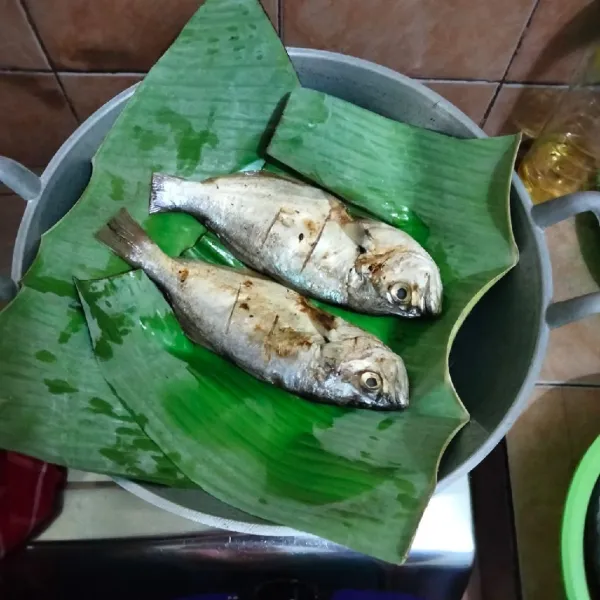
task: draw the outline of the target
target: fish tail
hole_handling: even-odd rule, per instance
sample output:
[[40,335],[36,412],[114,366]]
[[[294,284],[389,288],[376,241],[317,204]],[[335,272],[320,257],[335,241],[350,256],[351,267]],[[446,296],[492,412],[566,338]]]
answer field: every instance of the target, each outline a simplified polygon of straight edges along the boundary
[[149,237],[139,224],[134,220],[126,209],[122,208],[116,215],[112,217],[104,227],[97,232],[95,236],[97,240],[105,244],[116,254],[132,266],[138,268],[142,266],[142,262],[149,254],[158,249],[158,247]]
[[180,178],[158,173],[154,173],[152,177],[149,211],[150,214],[164,212],[172,211],[180,209],[180,203],[183,199],[182,188],[186,182]]

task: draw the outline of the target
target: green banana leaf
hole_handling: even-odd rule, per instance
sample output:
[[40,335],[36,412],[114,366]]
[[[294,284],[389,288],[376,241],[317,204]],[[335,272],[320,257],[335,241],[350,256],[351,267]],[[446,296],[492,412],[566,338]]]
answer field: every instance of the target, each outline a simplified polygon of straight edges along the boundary
[[[259,158],[286,95],[298,85],[291,65],[256,0],[208,0],[171,48],[147,77],[97,154],[91,183],[76,207],[48,234],[16,300],[0,316],[0,445],[70,466],[175,485],[199,484],[212,495],[254,515],[308,531],[395,563],[403,559],[434,484],[440,454],[468,416],[453,392],[446,368],[450,340],[476,298],[516,260],[507,211],[508,188],[516,140],[485,140],[478,146],[390,122],[327,98],[315,103],[310,92],[294,94],[272,148],[272,156],[370,212],[408,230],[428,248],[440,264],[446,285],[446,313],[437,323],[368,317],[329,309],[372,331],[405,357],[413,388],[410,412],[385,414],[315,405],[257,381],[220,358],[187,341],[166,302],[144,275],[137,273],[77,283],[86,319],[71,281],[117,275],[128,268],[93,240],[92,234],[120,207],[125,205],[167,252],[175,255],[199,241],[187,254],[227,264],[237,263],[196,221],[182,215],[146,216],[150,173],[157,170],[197,179],[237,170]],[[329,127],[310,163],[307,147],[316,141],[294,119],[303,112],[315,135]],[[467,253],[455,248],[471,233],[487,259],[466,261]],[[381,150],[369,163],[357,150],[367,139]],[[440,214],[447,214],[450,233],[442,233]]]
[[[391,562],[400,562],[408,549],[429,494],[440,449],[451,431],[458,429],[465,420],[464,412],[454,417],[432,417],[416,414],[411,420],[411,427],[405,429],[398,414],[345,409],[302,401],[287,392],[253,378],[224,359],[188,341],[163,296],[145,275],[137,270],[117,277],[77,283],[101,369],[121,398],[136,414],[143,415],[144,429],[188,477],[213,496],[254,515],[312,533]],[[213,249],[206,249],[205,259],[209,257]]]
[[100,374],[72,278],[100,278],[129,268],[93,239],[93,234],[123,205],[146,225],[156,241],[172,255],[192,245],[205,229],[187,215],[160,215],[149,218],[147,210],[151,172],[160,171],[198,179],[234,171],[258,159],[285,97],[297,84],[297,77],[279,39],[257,0],[207,0],[138,88],[94,158],[92,179],[78,203],[42,240],[40,251],[16,299],[0,314],[0,446],[71,467],[177,485],[190,484],[141,428]]
[[[307,89],[298,89],[292,93],[268,149],[268,154],[287,167],[376,217],[409,232],[429,251],[439,267],[444,285],[443,315],[434,322],[419,319],[399,322],[392,317],[376,319],[378,336],[387,331],[383,339],[404,359],[412,385],[411,399],[412,407],[405,417],[407,425],[415,414],[450,416],[460,414],[463,408],[452,385],[448,369],[448,358],[451,344],[460,326],[479,298],[518,261],[518,251],[511,228],[509,205],[510,178],[521,136],[460,140],[391,120],[336,98]],[[372,331],[371,321],[362,317],[360,325]]]
[[[448,355],[452,337],[478,296],[517,262],[517,254],[509,222],[508,193],[518,138],[512,137],[482,140],[459,140],[392,122],[332,98],[304,89],[293,92],[270,147],[271,155],[309,178],[325,173],[318,181],[370,213],[412,232],[437,258],[446,287],[444,315],[435,321],[366,316],[319,304],[380,337],[405,359],[412,387],[411,407],[404,412],[380,413],[312,404],[259,381],[214,354],[191,343],[182,332],[167,302],[141,271],[105,280],[77,283],[100,365],[107,380],[133,412],[144,416],[144,430],[166,452],[185,475],[215,497],[253,515],[324,537],[389,562],[403,561],[427,501],[434,488],[438,463],[445,446],[469,418],[452,386],[448,372]],[[234,267],[242,265],[208,232],[184,255]],[[327,131],[320,131],[314,124],[328,107]],[[349,134],[360,131],[361,144]],[[371,156],[364,148],[377,148],[377,155]]]

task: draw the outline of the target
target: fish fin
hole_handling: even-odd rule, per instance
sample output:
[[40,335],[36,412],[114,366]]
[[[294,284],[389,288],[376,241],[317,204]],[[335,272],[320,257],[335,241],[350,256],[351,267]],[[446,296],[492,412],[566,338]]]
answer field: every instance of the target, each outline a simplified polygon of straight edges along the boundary
[[260,280],[268,281],[272,281],[272,278],[258,271],[254,270],[249,267],[243,266],[245,267],[236,268],[232,269],[238,272]]
[[132,266],[137,268],[142,266],[140,260],[143,255],[147,255],[148,250],[153,250],[158,248],[138,223],[134,220],[126,209],[122,208],[117,214],[110,219],[106,225],[95,234],[96,239],[106,245],[116,254]]
[[217,183],[222,180],[237,178],[243,179],[244,178],[270,179],[283,180],[300,186],[311,185],[298,178],[295,178],[291,175],[274,173],[269,171],[261,170],[251,170],[247,171],[240,171],[224,175],[218,175],[202,180],[202,184],[213,183]]
[[[239,266],[222,265],[213,265],[220,270],[234,272],[234,273],[243,274],[256,279],[267,281],[273,281],[273,279],[267,275],[246,266]],[[177,262],[184,264],[194,265],[204,261],[202,259],[192,258],[178,258]]]
[[182,194],[181,186],[187,181],[177,177],[159,173],[154,173],[152,176],[149,210],[150,215],[151,214],[178,210],[179,206],[177,200],[181,198]]

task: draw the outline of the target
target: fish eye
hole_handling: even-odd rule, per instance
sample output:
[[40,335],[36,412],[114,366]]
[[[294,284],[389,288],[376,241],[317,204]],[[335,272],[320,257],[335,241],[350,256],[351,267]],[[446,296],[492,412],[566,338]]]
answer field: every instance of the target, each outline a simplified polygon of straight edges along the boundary
[[367,390],[371,391],[375,391],[381,388],[382,383],[381,378],[378,373],[367,371],[362,374],[360,380],[362,386]]
[[404,283],[398,283],[391,286],[390,291],[393,299],[398,301],[403,304],[410,304],[410,290],[408,285]]

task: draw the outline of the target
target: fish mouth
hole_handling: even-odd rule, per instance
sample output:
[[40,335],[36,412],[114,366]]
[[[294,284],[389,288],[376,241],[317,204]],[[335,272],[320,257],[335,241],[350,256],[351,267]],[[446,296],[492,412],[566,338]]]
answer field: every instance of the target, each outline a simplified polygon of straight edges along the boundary
[[409,401],[408,394],[404,392],[398,392],[392,397],[388,398],[386,402],[374,407],[375,408],[382,411],[394,411],[407,409],[409,405]]
[[442,286],[439,277],[434,277],[432,282],[432,276],[429,274],[423,297],[423,311],[432,316],[436,316],[441,313],[442,305]]
[[395,409],[405,409],[409,406],[410,384],[404,363],[399,361],[398,370],[398,377],[394,386],[393,393],[393,401]]
[[409,404],[409,400],[408,395],[404,393],[400,393],[396,398],[394,408],[404,409],[408,408]]
[[407,318],[416,318],[420,317],[425,313],[421,306],[412,306],[405,308],[399,308],[397,312],[401,316]]
[[420,305],[422,315],[435,316],[439,315],[441,313],[442,299],[442,288],[440,283],[435,275],[429,274],[427,276],[427,281],[422,294]]
[[416,318],[430,316],[438,316],[441,312],[441,302],[431,298],[427,298],[419,305],[398,309],[398,315],[407,318]]
[[[406,410],[409,406],[409,400],[407,395],[404,395],[393,398],[391,398],[386,401],[382,403],[376,403],[368,407],[375,411],[386,412],[396,411],[401,410]],[[364,404],[357,403],[356,406],[361,408],[365,408]]]
[[412,304],[408,306],[396,306],[396,313],[400,316],[406,318],[417,318],[427,316],[437,316],[441,313],[442,305],[442,296],[441,285],[438,285],[436,281],[432,281],[432,277],[428,273],[426,281],[418,298],[414,299]]
[[441,314],[441,301],[435,301],[431,299],[430,298],[427,302],[427,307],[426,314],[430,316],[437,316]]

